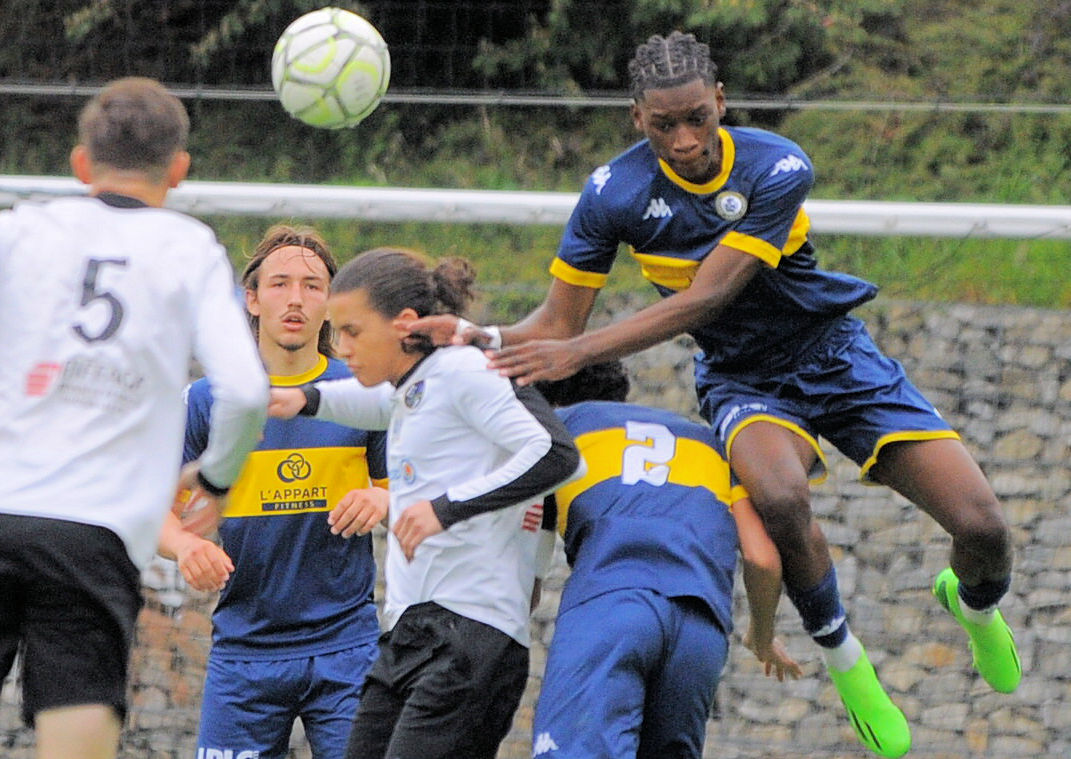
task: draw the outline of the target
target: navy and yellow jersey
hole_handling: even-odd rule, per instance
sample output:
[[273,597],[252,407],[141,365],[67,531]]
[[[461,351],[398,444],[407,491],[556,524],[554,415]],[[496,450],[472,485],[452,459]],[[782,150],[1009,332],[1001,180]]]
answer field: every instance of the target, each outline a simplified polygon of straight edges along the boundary
[[875,285],[845,274],[817,269],[814,250],[808,239],[810,222],[802,205],[815,179],[809,158],[793,141],[760,129],[723,127],[719,131],[723,159],[720,173],[706,184],[694,184],[680,177],[656,156],[645,139],[591,173],[566,228],[550,273],[569,284],[598,288],[604,285],[621,243],[626,243],[645,276],[664,297],[690,286],[700,262],[720,243],[761,258],[765,265],[714,322],[691,332],[711,365],[744,368],[773,346],[792,345],[792,336],[846,312],[877,295]]
[[627,588],[650,588],[668,597],[693,596],[706,602],[725,631],[731,631],[731,598],[738,546],[737,531],[728,504],[734,500],[729,468],[710,429],[667,411],[620,403],[590,401],[557,410],[588,466],[585,476],[556,490],[557,526],[564,539],[566,556],[573,571],[564,588],[560,607],[563,611],[602,593]]
[[[261,442],[250,455],[229,496],[219,532],[223,546],[236,568],[221,594],[214,616],[214,655],[224,657],[277,659],[328,652],[377,638],[379,630],[373,599],[375,571],[370,535],[347,538],[330,534],[326,515],[348,491],[385,479],[385,433],[372,433],[306,417],[289,420],[268,419]],[[194,460],[206,446],[211,398],[207,380],[200,380],[189,386],[184,461]],[[313,370],[300,376],[270,378],[273,385],[298,385],[318,379],[337,379],[351,376],[344,363],[323,357]]]

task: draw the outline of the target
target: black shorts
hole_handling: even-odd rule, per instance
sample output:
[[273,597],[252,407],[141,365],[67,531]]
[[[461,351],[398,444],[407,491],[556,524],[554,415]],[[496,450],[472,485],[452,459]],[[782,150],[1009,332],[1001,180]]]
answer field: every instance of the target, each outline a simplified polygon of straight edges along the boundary
[[87,704],[111,705],[121,718],[125,717],[128,662],[137,616],[142,604],[138,572],[119,537],[107,528],[46,518],[0,514],[0,681],[10,672],[17,650],[22,652],[22,718],[32,727],[35,714],[46,709]]
[[500,743],[510,729],[514,713],[525,688],[528,672],[528,649],[499,630],[450,611],[432,602],[407,608],[391,631],[381,636],[379,657],[367,676],[346,753],[346,759],[438,759],[494,759]]

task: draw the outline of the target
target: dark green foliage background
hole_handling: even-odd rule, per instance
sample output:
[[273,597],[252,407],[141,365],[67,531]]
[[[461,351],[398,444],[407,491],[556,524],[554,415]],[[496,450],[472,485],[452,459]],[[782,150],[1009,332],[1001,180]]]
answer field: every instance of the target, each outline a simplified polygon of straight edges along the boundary
[[[555,93],[624,93],[626,63],[636,43],[651,33],[686,28],[710,43],[733,107],[727,121],[775,129],[800,143],[813,159],[819,175],[813,198],[1067,204],[1071,193],[1071,113],[882,109],[747,110],[747,99],[760,97],[911,103],[1065,104],[1071,97],[1071,2],[1024,3],[1007,0],[815,0],[511,0],[503,3],[372,0],[335,3],[362,12],[383,30],[395,60],[395,91],[440,87]],[[492,107],[384,104],[360,126],[340,132],[315,130],[290,119],[275,102],[189,100],[194,127],[192,179],[576,191],[590,170],[635,140],[625,108]],[[175,84],[266,88],[271,45],[288,20],[323,3],[270,0],[56,0],[9,0],[0,32],[0,81],[96,83],[126,73],[149,74]],[[824,237],[818,240],[824,264],[871,278],[896,297],[1071,307],[1068,242],[1047,240],[956,240]],[[377,244],[399,244],[474,258],[496,310],[521,311],[542,297],[559,230],[551,228],[421,224],[389,225],[295,219],[321,226],[342,257]],[[63,174],[80,98],[4,95],[0,112],[0,171],[4,173]],[[269,219],[210,219],[237,258],[250,249]],[[625,260],[612,277],[614,289],[644,286]]]

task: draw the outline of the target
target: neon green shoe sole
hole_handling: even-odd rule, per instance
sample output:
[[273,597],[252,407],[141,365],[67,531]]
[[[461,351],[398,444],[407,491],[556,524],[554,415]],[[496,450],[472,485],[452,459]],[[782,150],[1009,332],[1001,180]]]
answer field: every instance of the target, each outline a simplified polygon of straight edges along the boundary
[[1022,668],[1012,632],[998,610],[995,614],[995,619],[987,625],[976,624],[966,619],[962,613],[958,591],[959,581],[951,568],[946,568],[936,577],[933,592],[939,603],[951,613],[968,634],[975,668],[987,683],[995,690],[1002,693],[1013,693],[1021,680]]
[[854,666],[846,672],[828,671],[846,709],[853,728],[859,741],[867,748],[880,756],[892,758],[901,757],[909,751],[911,744],[910,728],[902,712],[891,700],[882,687],[870,662],[864,652]]

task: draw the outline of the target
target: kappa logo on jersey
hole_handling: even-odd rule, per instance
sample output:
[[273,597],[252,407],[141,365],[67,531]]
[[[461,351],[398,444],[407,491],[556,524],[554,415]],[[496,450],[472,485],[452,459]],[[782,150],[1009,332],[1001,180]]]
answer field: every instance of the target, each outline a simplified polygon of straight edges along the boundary
[[718,194],[715,198],[714,202],[715,210],[719,217],[727,221],[734,221],[743,217],[747,211],[748,205],[746,198],[740,192],[730,191],[725,191]]
[[735,406],[728,413],[719,426],[718,433],[721,439],[724,441],[729,430],[740,418],[749,412],[761,413],[766,412],[770,409],[765,403],[754,402]]
[[532,757],[538,757],[553,751],[557,751],[559,747],[548,732],[542,732],[534,739]]
[[775,176],[779,174],[792,172],[807,168],[806,163],[800,158],[792,153],[777,161],[769,176]]
[[407,408],[412,409],[419,405],[424,396],[425,386],[424,380],[420,380],[409,387],[404,396],[404,403]]
[[311,475],[311,465],[300,453],[294,452],[285,459],[280,462],[276,471],[280,480],[287,483],[306,479]]
[[651,218],[665,218],[673,216],[673,211],[662,197],[651,199],[645,212],[642,218],[644,220]]
[[197,759],[259,759],[260,755],[259,750],[242,750],[236,751],[232,749],[223,749],[199,747],[197,751]]
[[595,170],[591,175],[591,180],[596,189],[596,194],[599,195],[606,184],[611,177],[611,171],[609,165],[602,165]]

